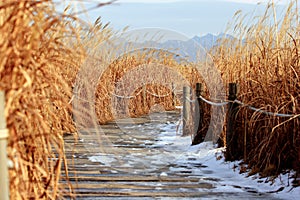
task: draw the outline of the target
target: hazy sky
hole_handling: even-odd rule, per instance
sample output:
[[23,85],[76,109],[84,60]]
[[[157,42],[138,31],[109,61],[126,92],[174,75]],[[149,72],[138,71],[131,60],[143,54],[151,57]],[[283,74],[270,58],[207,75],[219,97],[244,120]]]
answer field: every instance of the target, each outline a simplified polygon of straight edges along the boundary
[[[191,38],[196,35],[200,36],[208,33],[217,34],[225,32],[227,25],[232,19],[235,12],[241,9],[245,14],[256,15],[263,12],[268,0],[187,0],[120,0],[111,5],[105,6],[89,12],[89,20],[94,21],[97,17],[101,16],[103,22],[110,22],[112,27],[117,30],[121,29],[128,25],[130,29],[154,27],[170,29],[184,34]],[[283,6],[285,6],[289,0],[273,0]],[[70,1],[81,9],[81,1]],[[92,4],[86,4],[85,7],[90,7],[98,2],[106,2],[104,1],[96,1]],[[258,5],[257,2],[264,2]]]

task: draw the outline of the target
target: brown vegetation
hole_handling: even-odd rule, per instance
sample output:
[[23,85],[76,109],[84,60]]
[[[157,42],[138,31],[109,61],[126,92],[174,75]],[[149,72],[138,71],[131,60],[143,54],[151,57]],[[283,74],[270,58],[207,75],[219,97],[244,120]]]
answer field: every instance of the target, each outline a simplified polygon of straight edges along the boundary
[[73,49],[67,45],[66,35],[77,36],[72,27],[67,21],[67,16],[58,15],[54,10],[54,5],[49,1],[12,1],[1,2],[0,7],[0,74],[1,78],[0,89],[6,92],[6,103],[5,114],[9,131],[8,152],[9,159],[13,160],[13,168],[9,170],[10,182],[10,199],[56,199],[66,192],[71,192],[62,190],[59,185],[59,180],[66,178],[61,176],[61,166],[65,164],[63,132],[74,132],[74,127],[71,119],[69,102],[71,95],[71,89],[68,85],[69,79],[65,77],[69,68],[76,65],[75,61],[81,58],[82,52]]
[[[6,92],[6,103],[5,114],[9,131],[8,155],[14,164],[10,171],[10,183],[11,199],[58,199],[65,193],[72,194],[70,184],[68,192],[61,187],[60,181],[68,178],[61,173],[62,166],[66,166],[65,160],[63,134],[77,132],[71,115],[79,113],[82,120],[77,123],[91,123],[88,112],[92,109],[97,113],[92,124],[105,123],[117,117],[137,116],[149,113],[155,104],[161,104],[165,110],[174,109],[174,105],[180,101],[178,96],[175,103],[172,94],[175,85],[178,90],[185,84],[194,85],[202,79],[192,64],[177,62],[170,53],[155,51],[124,55],[104,66],[99,63],[107,54],[103,54],[94,61],[87,71],[80,71],[89,52],[101,54],[101,42],[110,38],[114,33],[98,20],[91,27],[66,14],[58,14],[55,10],[52,1],[10,1],[0,4],[0,89]],[[242,107],[238,113],[238,133],[237,159],[244,158],[254,172],[260,171],[264,175],[276,174],[284,169],[293,168],[299,172],[300,152],[299,114],[300,68],[299,54],[300,42],[299,38],[300,28],[297,10],[292,2],[283,19],[278,25],[272,25],[276,15],[272,15],[272,6],[269,6],[264,16],[257,18],[257,23],[246,27],[237,17],[235,29],[241,37],[236,40],[224,40],[221,46],[213,50],[214,61],[221,72],[224,83],[235,82],[240,84],[239,99],[246,104],[271,112],[288,113],[296,116],[291,118],[269,116]],[[74,99],[78,100],[80,109],[72,110]],[[83,79],[86,73],[96,75],[89,80]],[[88,91],[85,85],[92,85],[96,90]],[[136,83],[132,89],[127,85],[128,81]],[[117,96],[132,97],[126,100]],[[175,79],[173,87],[169,79]],[[129,109],[124,113],[123,105]],[[209,123],[207,112],[205,123]],[[205,89],[205,96],[209,95]],[[161,73],[157,73],[158,67]],[[138,68],[145,70],[140,72]],[[209,106],[205,109],[210,110]]]
[[269,4],[263,16],[254,17],[252,20],[253,24],[244,24],[242,12],[237,12],[235,16],[234,31],[240,36],[235,40],[224,40],[221,46],[213,50],[214,61],[222,73],[224,83],[237,82],[239,85],[239,94],[238,99],[246,104],[269,112],[291,114],[295,117],[279,117],[267,115],[263,113],[252,111],[246,106],[240,109],[236,118],[237,122],[235,139],[236,138],[238,142],[236,148],[236,159],[244,158],[254,172],[260,172],[262,176],[267,176],[277,174],[284,169],[294,169],[300,172],[299,166],[300,142],[300,133],[299,129],[300,121],[299,117],[300,109],[300,40],[299,35],[300,31],[299,14],[295,2],[292,2],[287,8],[285,14],[281,20],[277,19],[274,6],[273,4]]
[[[52,1],[16,1],[12,0],[0,3],[0,31],[1,35],[0,50],[0,89],[6,92],[6,103],[5,114],[9,131],[8,156],[13,162],[13,168],[9,170],[10,182],[10,199],[55,199],[60,198],[65,194],[72,194],[71,184],[68,191],[59,184],[63,180],[68,180],[67,171],[62,174],[61,168],[67,170],[64,149],[63,133],[76,133],[72,116],[72,103],[78,94],[74,93],[74,84],[82,65],[87,57],[86,55],[92,51],[98,52],[100,43],[109,38],[113,33],[98,20],[92,27],[77,20],[74,16],[64,13],[58,14]],[[126,56],[110,64],[108,68],[101,77],[100,81],[96,80],[97,87],[96,94],[97,117],[96,122],[104,123],[114,118],[110,104],[116,81],[126,72],[141,64],[153,62],[173,66],[177,70],[184,71],[188,70],[173,62],[171,58],[164,57],[163,62],[159,59],[145,58],[146,54],[136,56]],[[129,115],[135,116],[147,113],[153,105],[162,103],[166,110],[174,108],[172,97],[154,97],[147,94],[142,97],[141,93],[129,102],[130,111]],[[169,86],[154,85],[149,81],[145,88],[156,95],[170,93]],[[143,98],[147,99],[147,104],[145,108],[141,108],[141,104],[146,103]],[[90,104],[88,96],[85,96],[86,105]],[[88,106],[83,106],[81,111],[87,111]],[[159,78],[166,80],[168,73]],[[98,70],[99,66],[95,66],[94,70]],[[97,72],[90,69],[89,73]],[[185,74],[191,74],[190,69]],[[148,76],[144,72],[143,76]],[[132,96],[137,91],[133,91]]]

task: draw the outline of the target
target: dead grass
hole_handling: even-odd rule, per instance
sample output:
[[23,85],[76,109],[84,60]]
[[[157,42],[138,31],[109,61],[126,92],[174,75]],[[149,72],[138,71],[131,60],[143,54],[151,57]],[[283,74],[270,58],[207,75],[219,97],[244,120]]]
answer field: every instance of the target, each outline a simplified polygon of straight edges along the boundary
[[[101,42],[109,40],[114,33],[99,20],[91,26],[85,24],[68,14],[57,14],[51,1],[15,1],[11,0],[0,3],[0,89],[6,92],[6,103],[5,114],[9,131],[8,155],[15,165],[10,171],[10,183],[11,199],[59,199],[65,194],[72,195],[72,185],[67,189],[59,184],[61,180],[68,180],[63,134],[77,132],[73,120],[73,101],[79,94],[84,97],[79,103],[79,110],[82,120],[77,123],[105,123],[116,118],[148,114],[156,104],[160,104],[166,110],[174,109],[174,105],[180,102],[180,96],[174,97],[169,80],[175,77],[174,85],[180,90],[185,83],[194,86],[196,82],[201,82],[201,76],[191,64],[176,62],[172,54],[160,51],[140,52],[123,56],[106,65],[101,65],[101,60],[91,60],[89,71],[81,72],[81,75],[94,74],[95,76],[88,80],[82,79],[81,86],[90,85],[96,90],[88,91],[89,87],[73,88],[81,68],[89,54],[102,54],[97,58],[103,58],[107,55],[101,53]],[[255,171],[259,171],[264,175],[269,175],[287,168],[293,168],[299,172],[300,154],[299,114],[300,88],[299,53],[300,49],[298,12],[292,2],[278,26],[270,25],[278,17],[272,14],[272,6],[269,6],[264,16],[257,18],[257,24],[247,27],[237,17],[235,30],[240,33],[240,38],[234,41],[227,40],[218,48],[214,50],[214,60],[221,72],[226,85],[230,82],[238,82],[240,86],[239,99],[245,103],[268,111],[293,114],[299,116],[290,119],[268,116],[242,108],[239,113],[237,130],[244,134],[238,134],[238,158],[244,158]],[[126,101],[113,95],[134,96]],[[91,108],[95,111],[96,116],[89,117]],[[96,72],[103,68],[106,67],[102,75]],[[157,73],[155,66],[159,66],[161,73]],[[147,69],[147,73],[141,73],[140,69]],[[204,97],[209,95],[206,88]],[[124,112],[124,104],[129,109]],[[135,83],[131,89],[129,83]],[[75,26],[78,22],[82,26]],[[65,169],[64,174],[60,169]]]
[[69,86],[70,79],[65,76],[71,68],[76,68],[76,61],[81,59],[83,52],[79,49],[72,49],[66,42],[67,35],[72,35],[76,38],[76,32],[65,16],[58,15],[55,11],[51,1],[15,1],[11,0],[0,3],[0,61],[0,75],[1,79],[0,88],[6,92],[6,103],[5,114],[9,131],[8,154],[14,165],[9,171],[10,181],[10,199],[57,199],[65,193],[70,193],[71,189],[67,191],[60,187],[59,180],[67,178],[61,176],[61,168],[65,163],[63,132],[74,132],[74,126],[71,118],[69,102],[72,90]]
[[[17,1],[11,0],[0,3],[0,75],[1,79],[0,88],[6,92],[6,103],[5,114],[9,131],[8,154],[14,165],[9,171],[10,179],[10,199],[59,199],[66,195],[72,195],[72,185],[67,189],[59,183],[63,180],[68,181],[66,157],[64,153],[64,146],[63,133],[76,133],[72,113],[72,104],[74,97],[74,84],[82,65],[90,52],[99,53],[98,45],[112,36],[113,32],[99,20],[91,26],[80,21],[73,16],[66,13],[58,14],[52,1],[45,0],[41,1]],[[193,72],[192,68],[182,66],[177,63],[168,55],[152,58],[148,53],[143,53],[136,56],[125,56],[111,64],[109,68],[105,71],[100,80],[89,80],[89,85],[94,81],[97,86],[96,95],[96,104],[97,122],[104,123],[113,119],[111,104],[112,93],[115,92],[115,84],[122,75],[141,64],[160,63],[183,73],[187,78],[189,82],[194,82],[192,76]],[[153,105],[161,103],[166,110],[175,108],[172,96],[164,97],[155,97],[148,93],[138,95],[129,102],[130,116],[136,116],[148,113]],[[149,82],[144,86],[147,91],[159,95],[171,93],[170,88],[166,85],[157,85],[153,82]],[[83,115],[89,108],[88,95],[81,106]],[[172,75],[165,72],[160,78],[165,81]],[[92,67],[90,73],[95,72]],[[132,96],[138,91],[133,91]],[[94,69],[98,70],[98,64]],[[88,91],[79,91],[84,93]]]
[[293,168],[299,172],[300,136],[299,128],[300,98],[300,61],[299,57],[300,45],[299,31],[300,33],[299,14],[295,2],[291,2],[281,20],[274,12],[275,5],[269,4],[263,16],[257,16],[252,19],[253,24],[247,25],[243,20],[243,15],[239,12],[236,13],[234,27],[235,32],[241,36],[235,40],[224,40],[221,46],[214,50],[214,59],[218,67],[222,72],[223,79],[227,86],[231,82],[237,82],[240,87],[239,95],[238,99],[248,105],[270,112],[292,114],[297,117],[291,118],[286,118],[270,116],[257,112],[251,111],[247,108],[242,108],[239,112],[237,119],[236,135],[238,143],[235,148],[237,152],[236,159],[244,158],[249,164],[251,168],[256,169],[263,175],[277,174],[284,169],[289,169]]

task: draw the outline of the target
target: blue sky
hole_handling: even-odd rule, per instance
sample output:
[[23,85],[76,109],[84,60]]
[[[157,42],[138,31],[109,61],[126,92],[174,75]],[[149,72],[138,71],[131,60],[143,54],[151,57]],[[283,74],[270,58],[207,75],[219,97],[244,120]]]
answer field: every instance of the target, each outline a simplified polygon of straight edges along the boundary
[[[119,0],[113,4],[93,10],[88,13],[88,17],[90,21],[94,21],[97,17],[101,16],[103,23],[110,22],[113,29],[119,30],[127,26],[131,29],[155,27],[157,28],[168,29],[181,33],[189,37],[204,35],[208,33],[217,34],[225,32],[227,25],[233,18],[234,13],[239,10],[242,10],[244,14],[249,13],[249,15],[258,15],[263,12],[268,0],[187,0]],[[71,0],[72,4],[78,7],[77,9],[81,10],[83,6],[87,8],[104,1],[90,1],[94,3],[81,3],[86,1],[73,1]],[[281,7],[287,4],[288,0],[274,0],[274,2],[281,6]],[[86,19],[85,15],[80,16]]]

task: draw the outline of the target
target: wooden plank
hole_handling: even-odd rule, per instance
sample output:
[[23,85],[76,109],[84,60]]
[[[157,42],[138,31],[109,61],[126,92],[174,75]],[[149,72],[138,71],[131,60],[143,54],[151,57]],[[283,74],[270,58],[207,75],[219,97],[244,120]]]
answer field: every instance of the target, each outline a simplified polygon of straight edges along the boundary
[[[106,183],[98,183],[94,184],[86,183],[76,183],[73,185],[74,189],[78,190],[83,189],[100,189],[98,188],[104,189],[102,188],[109,189],[142,189],[146,190],[153,189],[178,189],[182,188],[187,189],[197,189],[202,188],[209,189],[213,188],[212,184],[206,183],[190,183],[176,182],[173,184],[166,183],[162,184],[162,183],[153,182],[149,184],[149,182],[145,182],[139,183],[140,182],[134,183],[130,182],[126,183],[120,183],[118,182],[114,183],[114,182],[110,183],[104,182]],[[68,186],[69,185],[64,186],[67,188]]]
[[[149,153],[149,147],[155,143],[156,135],[140,134],[139,130],[129,129],[130,134],[123,132],[113,123],[101,127],[105,133],[106,139],[110,144],[101,143],[101,147],[97,146],[97,134],[95,129],[86,131],[89,135],[83,136],[84,140],[78,140],[76,145],[73,136],[67,136],[66,141],[66,155],[68,159],[69,180],[73,183],[74,192],[83,199],[88,197],[92,198],[100,197],[101,199],[107,197],[166,197],[200,197],[208,194],[201,192],[201,189],[211,189],[214,185],[202,181],[202,177],[193,176],[192,171],[165,171],[170,168],[159,169],[153,168],[153,171],[140,174],[135,174],[126,167],[118,166],[116,171],[113,166],[106,166],[100,162],[91,162],[88,156],[95,156],[99,153],[104,154],[109,157],[118,158],[128,154],[137,153],[147,156]],[[134,170],[142,170],[146,166],[134,166]],[[169,176],[158,176],[163,172],[167,172]],[[92,151],[86,149],[86,145],[92,146]],[[150,119],[142,119],[141,122],[148,122]],[[123,119],[123,124],[127,126],[127,121]],[[154,153],[161,153],[156,148]],[[144,145],[146,140],[149,145]],[[64,187],[69,188],[66,184]]]
[[77,178],[70,177],[70,181],[79,181],[77,182],[84,181],[90,181],[90,182],[94,181],[98,182],[103,181],[112,181],[110,182],[117,181],[123,181],[125,182],[130,181],[141,182],[150,181],[155,182],[153,181],[160,182],[199,182],[199,178],[190,177],[186,178],[178,177],[169,177],[160,176],[162,177],[156,176],[143,176],[139,175],[133,176],[135,175],[130,176],[126,175],[126,176],[117,175],[113,175],[109,176],[105,175],[103,176],[99,176],[95,177],[85,176],[75,177]]
[[186,197],[184,198],[193,197],[205,197],[216,196],[220,195],[221,197],[221,193],[218,193],[214,192],[214,193],[207,191],[208,192],[201,191],[203,192],[185,192],[171,191],[173,192],[165,191],[158,191],[156,190],[155,192],[150,190],[151,191],[141,191],[137,192],[131,191],[121,191],[111,192],[107,191],[95,192],[83,193],[85,192],[78,193],[77,197],[130,197],[179,197]]

